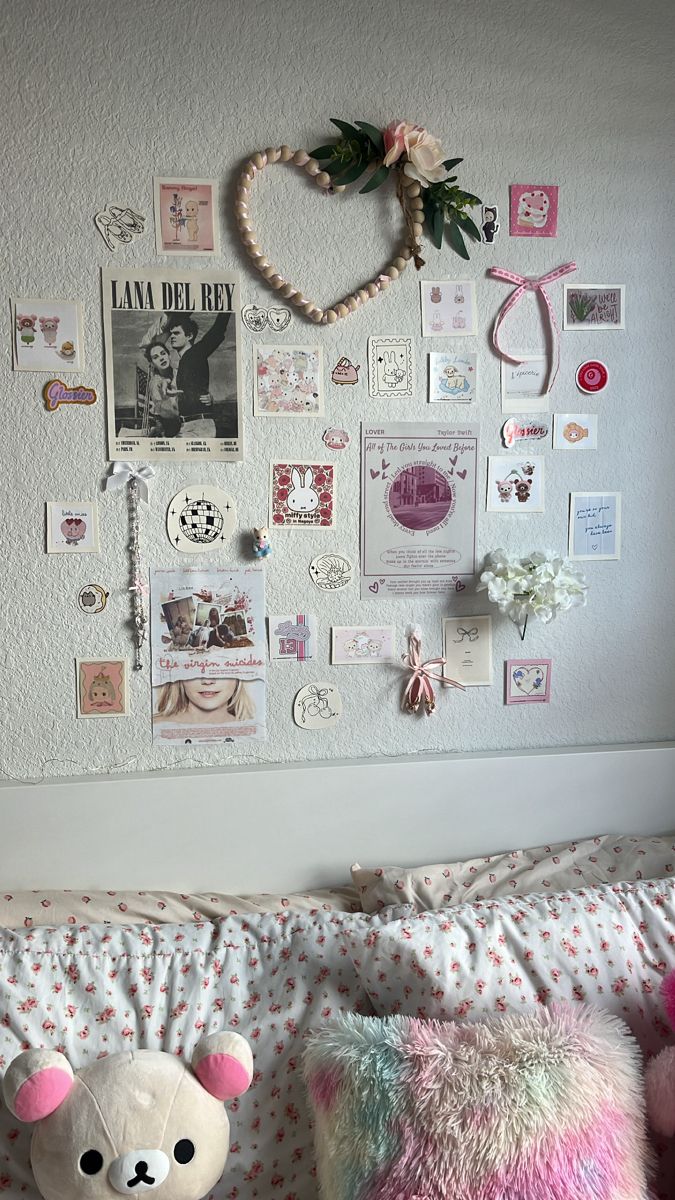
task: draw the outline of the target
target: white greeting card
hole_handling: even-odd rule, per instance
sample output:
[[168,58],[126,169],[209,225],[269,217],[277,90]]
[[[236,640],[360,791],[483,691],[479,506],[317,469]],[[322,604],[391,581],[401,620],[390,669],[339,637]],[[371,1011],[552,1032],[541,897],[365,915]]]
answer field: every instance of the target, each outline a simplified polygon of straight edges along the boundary
[[569,557],[578,560],[616,560],[620,558],[621,529],[621,493],[570,493],[569,529]]
[[492,652],[492,619],[490,615],[443,618],[443,656],[446,661],[443,674],[466,687],[475,686],[491,686],[493,679]]
[[515,352],[513,356],[522,360],[516,364],[501,360],[501,391],[502,413],[542,412],[548,409],[547,380],[549,367],[547,356],[543,354],[522,354]]

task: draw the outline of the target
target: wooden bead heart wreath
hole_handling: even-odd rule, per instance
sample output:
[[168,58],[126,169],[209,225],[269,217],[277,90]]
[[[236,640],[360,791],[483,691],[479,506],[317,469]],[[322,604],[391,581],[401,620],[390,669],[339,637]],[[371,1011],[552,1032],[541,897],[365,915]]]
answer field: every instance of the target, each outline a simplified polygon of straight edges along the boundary
[[[316,324],[329,325],[352,313],[377,296],[399,277],[412,257],[418,270],[424,263],[419,242],[426,221],[432,242],[440,248],[446,221],[450,244],[463,258],[468,258],[462,233],[480,242],[480,233],[465,209],[481,203],[479,199],[452,186],[457,176],[448,177],[448,171],[462,159],[442,160],[439,143],[421,127],[403,122],[392,122],[383,132],[362,121],[353,125],[333,120],[343,136],[336,143],[321,147],[312,153],[284,145],[255,153],[245,164],[239,177],[235,207],[235,214],[242,241],[255,266],[269,285]],[[361,192],[371,191],[383,183],[392,170],[396,171],[397,194],[406,225],[406,235],[391,263],[378,276],[326,309],[321,308],[281,275],[260,246],[251,217],[251,191],[254,179],[267,166],[278,162],[288,163],[305,171],[321,189],[332,193],[342,191],[370,166],[375,168]]]

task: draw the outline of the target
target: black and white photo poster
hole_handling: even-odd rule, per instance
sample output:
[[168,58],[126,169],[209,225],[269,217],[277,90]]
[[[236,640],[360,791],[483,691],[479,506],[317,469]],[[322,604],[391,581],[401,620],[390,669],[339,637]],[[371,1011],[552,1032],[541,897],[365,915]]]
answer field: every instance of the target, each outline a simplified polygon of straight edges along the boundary
[[216,271],[145,270],[127,271],[108,268],[101,271],[104,322],[109,453],[110,460],[230,461],[243,459],[238,333],[239,285],[238,275]]

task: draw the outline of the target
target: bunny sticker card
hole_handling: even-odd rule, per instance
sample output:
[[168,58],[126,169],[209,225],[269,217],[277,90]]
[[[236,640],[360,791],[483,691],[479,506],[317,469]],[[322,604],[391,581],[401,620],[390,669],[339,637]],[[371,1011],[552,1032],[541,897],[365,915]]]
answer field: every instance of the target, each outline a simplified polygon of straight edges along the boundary
[[270,511],[269,525],[275,529],[311,527],[333,528],[335,523],[335,499],[334,464],[300,461],[271,464]]
[[428,355],[429,361],[429,402],[451,401],[458,403],[469,403],[476,399],[477,355],[474,351],[462,354],[432,352]]
[[294,416],[319,415],[323,413],[322,366],[321,348],[314,346],[301,346],[256,344],[253,349],[254,359],[254,415]]
[[369,337],[368,342],[369,394],[372,398],[400,397],[413,397],[413,362],[412,341],[411,337]]
[[422,334],[426,337],[458,337],[475,335],[477,331],[475,281],[461,281],[441,280],[441,281],[420,281],[422,320]]

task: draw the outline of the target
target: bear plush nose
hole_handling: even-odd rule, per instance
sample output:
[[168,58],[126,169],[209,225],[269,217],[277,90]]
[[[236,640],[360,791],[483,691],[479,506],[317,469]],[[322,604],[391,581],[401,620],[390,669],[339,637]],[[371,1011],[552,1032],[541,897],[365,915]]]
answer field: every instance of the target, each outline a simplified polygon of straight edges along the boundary
[[110,1166],[108,1174],[109,1182],[116,1191],[124,1195],[133,1195],[157,1188],[168,1176],[170,1168],[170,1160],[163,1151],[151,1149],[137,1149],[116,1158]]

